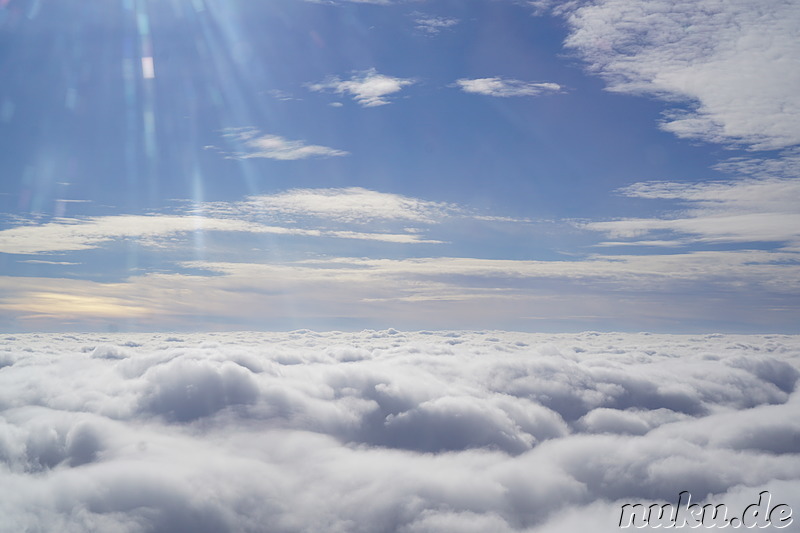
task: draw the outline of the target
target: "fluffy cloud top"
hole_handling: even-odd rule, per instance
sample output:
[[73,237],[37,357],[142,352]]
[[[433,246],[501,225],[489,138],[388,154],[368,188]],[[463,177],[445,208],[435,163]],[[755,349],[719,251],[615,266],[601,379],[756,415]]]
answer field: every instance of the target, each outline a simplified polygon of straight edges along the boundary
[[332,77],[322,82],[308,85],[312,91],[324,91],[329,90],[339,94],[350,94],[361,105],[365,107],[373,107],[385,105],[391,103],[387,97],[400,91],[405,87],[416,83],[413,79],[398,78],[380,74],[374,68],[353,76],[348,80],[343,80],[337,77]]
[[800,461],[796,453],[800,339],[788,336],[674,336],[606,334],[542,335],[495,332],[404,333],[390,330],[355,333],[240,333],[192,335],[21,335],[0,339],[0,531],[116,531],[128,533],[221,533],[326,531],[355,533],[546,532],[616,532],[622,503],[675,502],[679,491],[689,490],[695,499],[741,510],[768,489],[776,502],[795,504],[800,493]]
[[528,96],[534,96],[546,93],[558,92],[563,88],[556,83],[546,82],[528,82],[512,79],[506,79],[498,77],[491,77],[489,78],[463,79],[456,80],[456,83],[464,92],[499,97]]
[[758,149],[778,149],[800,144],[800,69],[797,64],[800,48],[796,30],[800,22],[800,4],[790,0],[779,0],[765,3],[742,0],[722,2],[715,0],[600,0],[580,5],[569,4],[564,8],[572,31],[565,44],[577,51],[590,63],[591,69],[605,77],[611,90],[636,94],[651,94],[672,101],[683,101],[693,106],[687,111],[675,110],[667,115],[662,127],[680,136],[724,143],[739,143]]

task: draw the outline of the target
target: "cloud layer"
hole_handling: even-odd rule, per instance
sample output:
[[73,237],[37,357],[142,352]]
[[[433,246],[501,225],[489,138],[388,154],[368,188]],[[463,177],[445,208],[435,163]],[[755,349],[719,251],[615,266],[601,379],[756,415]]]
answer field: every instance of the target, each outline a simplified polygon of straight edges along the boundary
[[404,333],[388,330],[356,333],[240,333],[192,335],[21,335],[0,339],[0,516],[0,531],[102,531],[131,533],[340,531],[423,533],[462,531],[535,532],[617,531],[620,505],[631,502],[674,502],[681,490],[691,491],[695,498],[743,509],[762,490],[771,490],[775,499],[794,506],[800,493],[796,383],[800,366],[800,341],[794,336],[673,336],[608,334],[542,335],[496,332]]
[[631,328],[688,331],[716,329],[732,323],[749,331],[792,331],[798,318],[794,303],[800,291],[800,270],[795,253],[751,250],[591,256],[582,260],[536,261],[443,257],[380,259],[317,256],[309,259],[233,262],[230,255],[213,260],[184,260],[172,270],[136,274],[113,282],[37,277],[0,277],[0,311],[18,327],[41,329],[60,316],[57,327],[100,329],[114,323],[150,330],[154,328],[221,327],[220,323],[259,328],[311,323],[328,328],[357,323],[380,326],[393,323],[416,329],[433,323],[440,327],[534,327],[606,327],[623,322]]

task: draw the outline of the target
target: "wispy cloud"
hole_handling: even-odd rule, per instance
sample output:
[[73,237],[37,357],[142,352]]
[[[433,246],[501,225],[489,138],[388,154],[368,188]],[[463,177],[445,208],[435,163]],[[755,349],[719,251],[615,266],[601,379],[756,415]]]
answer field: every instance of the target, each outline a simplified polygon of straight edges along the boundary
[[210,232],[230,232],[255,235],[273,234],[289,236],[363,240],[402,244],[435,244],[443,241],[426,238],[425,231],[408,225],[434,226],[449,219],[470,219],[478,221],[516,223],[518,219],[485,215],[454,204],[430,201],[392,193],[386,193],[355,187],[348,188],[294,189],[270,195],[251,196],[237,202],[210,202],[189,205],[168,213],[154,213],[146,215],[119,215],[92,217],[56,218],[46,222],[16,219],[16,226],[0,231],[0,252],[12,254],[36,254],[77,251],[93,249],[124,239],[134,239],[143,245],[158,246],[165,239],[184,234]]
[[636,198],[674,200],[687,208],[661,218],[633,218],[587,223],[586,228],[607,233],[613,238],[631,238],[636,239],[661,232],[681,236],[684,242],[731,243],[740,242],[782,243],[795,247],[800,247],[800,183],[795,179],[776,178],[772,179],[747,179],[689,184],[669,182],[653,182],[637,183],[621,190],[624,195]]
[[[41,254],[95,249],[110,243],[126,239],[134,239],[142,245],[159,246],[163,239],[176,235],[200,232],[232,232],[256,235],[270,234],[288,236],[366,240],[406,244],[423,244],[441,243],[413,232],[399,233],[385,233],[344,230],[318,229],[314,227],[293,227],[266,225],[248,220],[231,218],[213,218],[205,216],[161,215],[118,215],[101,217],[61,219],[49,223],[25,225],[0,231],[0,252],[11,254]],[[55,262],[54,264],[75,264],[67,262]],[[178,243],[170,242],[170,246],[175,247]]]
[[378,73],[374,68],[355,75],[348,80],[343,80],[337,77],[331,77],[322,82],[308,85],[309,89],[313,91],[332,91],[338,94],[350,94],[361,105],[365,107],[373,107],[385,105],[391,103],[387,97],[401,91],[404,87],[414,84],[415,80],[388,76]]
[[466,210],[453,204],[429,201],[397,194],[379,192],[358,187],[347,188],[295,189],[271,195],[261,195],[249,197],[244,201],[233,204],[211,204],[212,209],[227,211],[233,209],[239,212],[258,216],[265,215],[287,215],[291,217],[314,217],[336,222],[362,224],[377,221],[399,221],[425,223],[429,224],[437,222],[448,216],[468,216]]
[[612,91],[636,94],[648,94],[684,104],[668,113],[661,127],[680,136],[712,142],[741,144],[756,149],[780,149],[800,143],[800,73],[795,61],[800,54],[800,44],[796,30],[800,23],[800,5],[795,2],[772,2],[767,10],[760,2],[719,2],[715,0],[699,0],[695,2],[675,2],[671,0],[601,0],[565,10],[571,32],[565,44],[580,53],[588,62],[591,70],[603,76]]
[[[140,274],[115,283],[39,278],[0,277],[0,307],[6,315],[46,317],[57,308],[59,314],[101,321],[108,318],[107,307],[116,304],[114,316],[135,318],[145,327],[164,327],[165,316],[177,326],[192,317],[193,327],[198,327],[195,317],[216,316],[245,328],[257,316],[261,328],[269,321],[284,320],[290,300],[292,317],[304,323],[310,320],[351,317],[416,328],[436,323],[437,327],[498,327],[531,316],[613,316],[636,328],[692,321],[702,324],[731,321],[746,315],[748,322],[771,328],[791,328],[799,317],[789,304],[800,295],[800,265],[795,260],[797,254],[762,251],[676,253],[629,255],[595,255],[582,259],[555,261],[504,260],[463,257],[432,257],[401,259],[378,259],[341,257],[275,262],[190,261],[181,263],[179,271]],[[736,303],[745,298],[749,302],[745,311]],[[714,295],[698,300],[697,293]],[[143,314],[148,309],[157,322]]]
[[414,12],[416,29],[419,31],[432,35],[436,34],[443,30],[454,26],[458,24],[460,20],[453,18],[432,16],[423,14]]
[[263,134],[256,129],[251,127],[233,128],[224,131],[223,137],[242,143],[249,151],[225,153],[226,157],[233,159],[240,159],[263,158],[279,160],[297,160],[318,157],[338,157],[348,155],[348,152],[319,145],[308,145],[304,141],[288,140],[277,135]]
[[114,240],[133,238],[146,242],[180,233],[199,231],[217,231],[290,233],[298,230],[260,225],[241,220],[202,217],[198,216],[156,215],[116,215],[110,216],[83,218],[65,218],[42,224],[29,224],[0,231],[0,252],[15,254],[32,254],[67,251],[75,251],[92,249]]
[[498,77],[489,77],[491,78],[460,79],[456,81],[456,84],[463,92],[499,97],[532,96],[549,93],[560,92],[563,88],[559,84],[548,82],[527,82],[514,79],[506,79]]
[[67,266],[80,265],[81,263],[62,261],[56,261],[38,260],[30,259],[28,260],[23,260],[19,261],[20,263],[37,264],[42,264],[62,266]]

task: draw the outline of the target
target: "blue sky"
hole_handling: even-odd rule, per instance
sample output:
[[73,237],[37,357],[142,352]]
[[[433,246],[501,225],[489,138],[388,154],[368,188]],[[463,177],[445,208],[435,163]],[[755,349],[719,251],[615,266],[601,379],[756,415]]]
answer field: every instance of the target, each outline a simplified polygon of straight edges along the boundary
[[439,328],[546,330],[797,332],[800,259],[800,43],[796,38],[800,9],[796,2],[617,0],[563,2],[495,0],[446,1],[160,0],[0,0],[0,328],[9,331]]

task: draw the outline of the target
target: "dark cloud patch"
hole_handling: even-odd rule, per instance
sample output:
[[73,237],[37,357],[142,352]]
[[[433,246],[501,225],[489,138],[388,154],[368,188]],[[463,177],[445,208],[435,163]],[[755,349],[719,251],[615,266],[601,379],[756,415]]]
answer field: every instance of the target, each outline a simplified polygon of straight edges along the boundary
[[143,375],[151,388],[143,398],[143,407],[151,412],[165,416],[169,420],[187,422],[213,414],[226,407],[254,403],[259,394],[258,386],[249,370],[234,363],[224,363],[220,365],[213,365],[206,362],[189,359],[177,359],[157,367]]
[[777,388],[786,393],[790,393],[794,391],[799,376],[798,371],[788,363],[771,358],[736,357],[729,360],[729,364],[734,367],[743,369],[751,373],[763,381],[774,384]]
[[[128,356],[124,349],[118,346],[104,344],[96,347],[92,350],[91,355],[94,358],[118,360],[127,358]],[[129,341],[125,345],[132,347],[136,347],[136,344]]]

